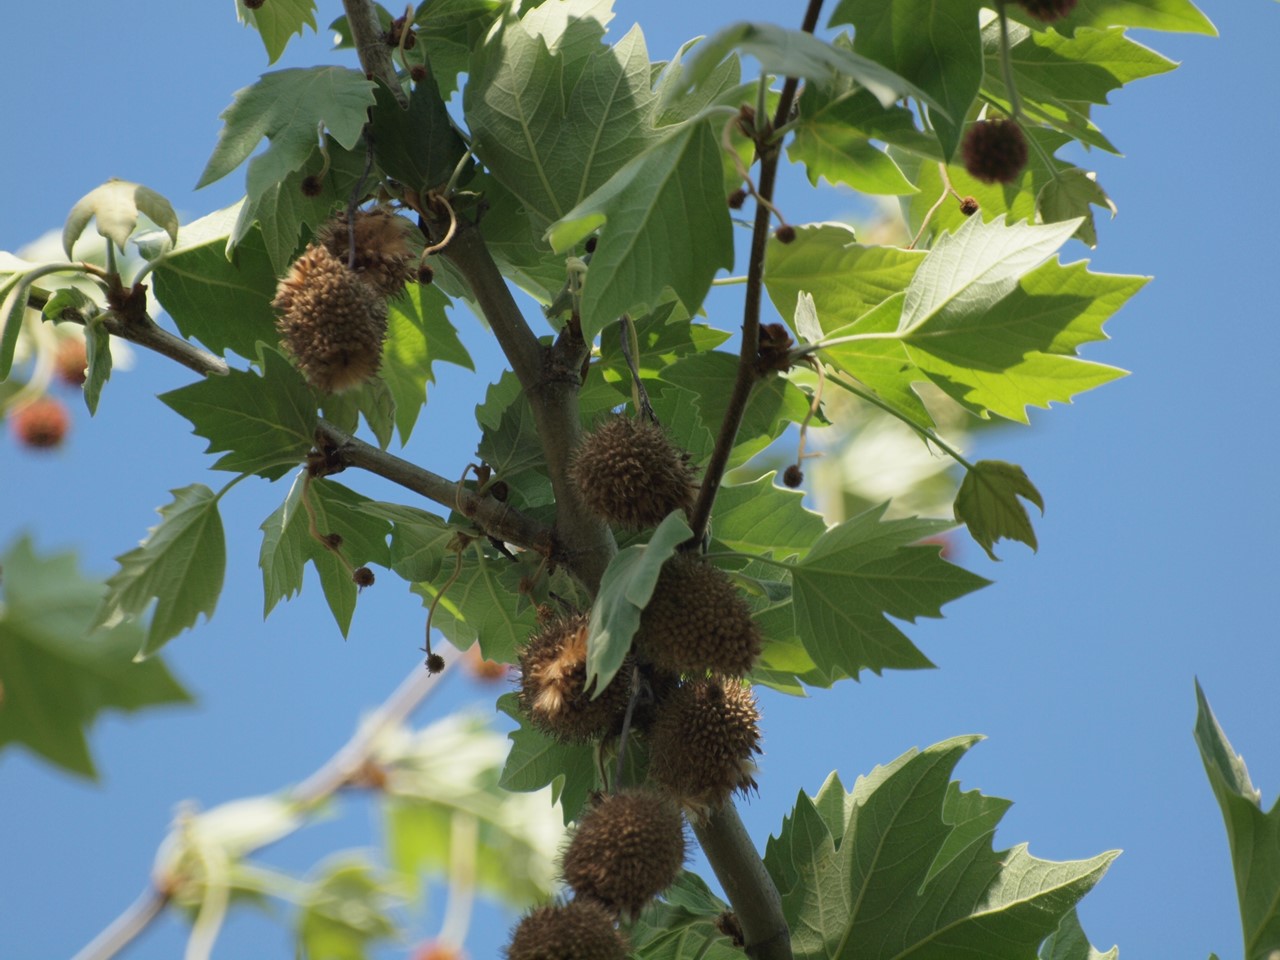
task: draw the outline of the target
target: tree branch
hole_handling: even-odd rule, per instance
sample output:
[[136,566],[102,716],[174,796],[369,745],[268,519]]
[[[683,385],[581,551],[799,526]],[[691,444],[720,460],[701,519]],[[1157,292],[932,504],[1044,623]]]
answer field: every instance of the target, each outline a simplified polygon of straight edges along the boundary
[[445,507],[455,509],[474,522],[488,536],[526,548],[533,548],[549,541],[550,529],[529,518],[513,507],[490,496],[480,494],[348,434],[326,421],[320,420],[316,433],[334,447],[343,463],[374,473]]
[[169,896],[153,884],[147,888],[125,911],[86,946],[74,956],[73,960],[109,960],[145,930],[159,915],[167,904]]
[[746,954],[754,960],[792,960],[788,925],[783,915],[780,897],[734,805],[729,801],[704,824],[693,823],[694,832],[732,906],[743,931]]
[[396,98],[401,107],[408,107],[408,101],[396,76],[393,61],[374,5],[366,0],[342,0],[352,38],[361,64],[369,79],[381,79]]

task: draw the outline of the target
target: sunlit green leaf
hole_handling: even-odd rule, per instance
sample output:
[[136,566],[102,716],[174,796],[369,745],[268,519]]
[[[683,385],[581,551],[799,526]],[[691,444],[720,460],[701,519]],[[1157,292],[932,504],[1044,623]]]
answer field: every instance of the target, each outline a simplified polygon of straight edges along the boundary
[[474,366],[446,313],[450,300],[432,285],[424,286],[413,283],[406,285],[404,294],[389,302],[387,338],[384,345],[381,372],[395,400],[395,420],[402,444],[407,442],[423,408],[428,383],[434,382],[434,363],[438,361],[451,363],[474,371]]

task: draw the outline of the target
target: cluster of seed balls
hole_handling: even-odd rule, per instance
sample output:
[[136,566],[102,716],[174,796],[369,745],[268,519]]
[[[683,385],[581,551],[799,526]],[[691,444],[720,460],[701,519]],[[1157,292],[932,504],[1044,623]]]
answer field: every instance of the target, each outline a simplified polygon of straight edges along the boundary
[[279,282],[273,306],[278,312],[277,327],[283,345],[308,383],[326,393],[337,393],[363,384],[378,373],[387,329],[387,301],[399,293],[410,276],[413,259],[408,240],[409,222],[384,208],[356,211],[353,228],[345,213],[327,222]]
[[[562,877],[574,896],[567,902],[540,907],[521,919],[506,950],[509,960],[623,960],[628,954],[627,942],[616,926],[618,919],[633,916],[677,879],[685,858],[684,818],[703,823],[735,793],[752,789],[760,747],[759,712],[746,677],[760,654],[763,639],[746,603],[726,574],[698,556],[679,552],[664,565],[624,664],[604,690],[587,687],[588,613],[544,614],[540,630],[525,643],[520,654],[520,704],[530,723],[548,735],[566,743],[591,743],[620,735],[630,705],[629,736],[645,740],[650,758],[646,782],[598,797],[582,816],[562,857]],[[691,508],[697,488],[695,470],[657,424],[621,416],[610,418],[584,438],[574,456],[570,473],[587,508],[620,530],[639,530],[654,526],[673,511]],[[633,695],[633,676],[640,680]]]

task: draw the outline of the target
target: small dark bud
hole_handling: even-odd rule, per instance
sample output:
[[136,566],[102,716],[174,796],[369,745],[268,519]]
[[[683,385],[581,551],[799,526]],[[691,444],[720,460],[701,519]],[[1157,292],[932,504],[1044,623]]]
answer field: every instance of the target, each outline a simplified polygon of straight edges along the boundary
[[243,0],[244,5],[247,9],[254,10],[261,8],[264,4],[265,0]]
[[325,535],[322,539],[326,546],[335,550],[341,547],[343,539],[339,533],[333,532]]
[[413,49],[416,45],[416,32],[411,29],[404,37],[403,49],[408,50]]
[[727,199],[728,206],[732,209],[736,210],[741,209],[744,205],[748,195],[746,190],[742,188],[738,188],[731,193]]
[[500,480],[493,483],[487,490],[488,494],[494,499],[500,502],[507,502],[509,495],[509,485],[504,481]]
[[758,368],[761,372],[776,371],[787,371],[791,366],[790,351],[794,344],[789,331],[785,325],[780,323],[768,323],[762,325],[760,329],[758,351]]
[[1024,10],[1031,16],[1043,22],[1053,22],[1069,14],[1075,8],[1077,0],[1017,0]]
[[417,282],[422,285],[432,284],[434,277],[434,269],[428,264],[424,262],[419,264],[417,271]]
[[441,655],[434,653],[430,653],[426,659],[425,664],[428,674],[435,675],[442,673],[446,665],[445,660]]
[[415,83],[421,82],[426,79],[428,72],[425,66],[421,65],[413,65],[410,70],[410,76]]
[[980,209],[980,205],[977,199],[972,196],[965,196],[960,203],[960,210],[965,217],[971,216]]
[[588,237],[584,245],[586,253],[590,254],[594,252],[598,244],[598,236],[593,235],[593,236]]
[[793,489],[799,487],[802,483],[804,479],[804,473],[798,464],[792,464],[787,467],[783,475],[783,481],[786,487]]
[[317,175],[312,175],[305,177],[301,183],[301,191],[305,196],[312,197],[318,196],[322,192],[323,186],[323,180]]
[[373,585],[375,581],[375,576],[371,569],[366,566],[363,566],[356,569],[352,575],[352,579],[355,584],[362,589]]
[[790,224],[783,224],[776,229],[774,235],[777,240],[784,244],[788,244],[794,241],[796,237],[796,231]]

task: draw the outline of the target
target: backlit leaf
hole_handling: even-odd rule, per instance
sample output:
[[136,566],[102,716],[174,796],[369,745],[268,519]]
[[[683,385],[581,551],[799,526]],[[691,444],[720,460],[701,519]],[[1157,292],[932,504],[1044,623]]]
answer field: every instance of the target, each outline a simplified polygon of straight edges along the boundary
[[956,521],[966,524],[971,534],[992,560],[998,559],[991,548],[1000,539],[1009,538],[1025,543],[1034,550],[1039,546],[1028,513],[1018,497],[1026,498],[1044,511],[1044,502],[1039,492],[1019,465],[997,460],[979,460],[967,471],[956,496],[954,510]]
[[171,243],[176,244],[179,226],[177,216],[168,200],[153,190],[139,184],[113,178],[77,201],[65,222],[62,239],[68,259],[72,259],[74,245],[91,219],[96,219],[97,232],[123,250],[137,226],[140,212],[168,234]]
[[282,54],[293,34],[302,35],[307,25],[313,30],[318,29],[315,17],[316,0],[270,0],[253,8],[248,7],[243,0],[237,0],[237,12],[241,22],[254,27],[258,30],[268,55],[269,63],[274,63]]

